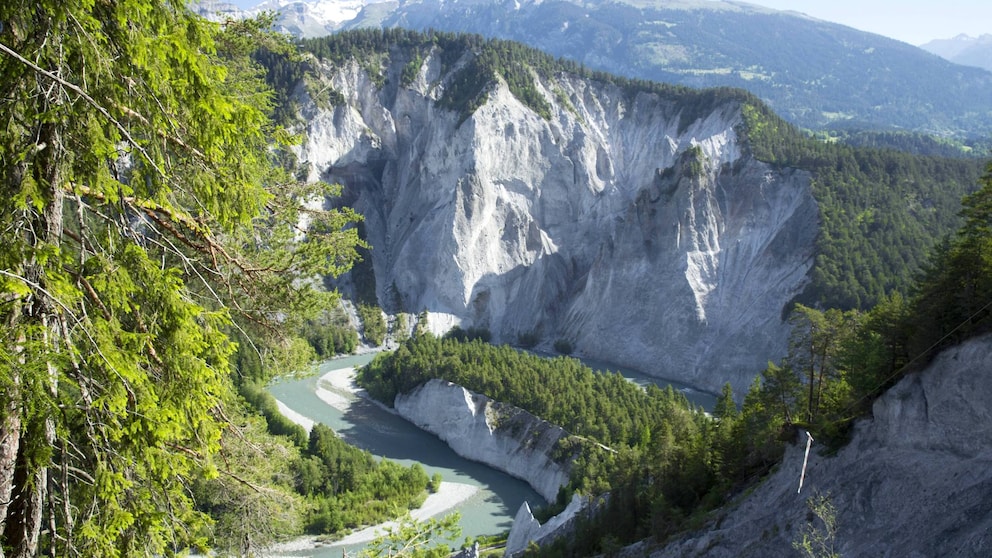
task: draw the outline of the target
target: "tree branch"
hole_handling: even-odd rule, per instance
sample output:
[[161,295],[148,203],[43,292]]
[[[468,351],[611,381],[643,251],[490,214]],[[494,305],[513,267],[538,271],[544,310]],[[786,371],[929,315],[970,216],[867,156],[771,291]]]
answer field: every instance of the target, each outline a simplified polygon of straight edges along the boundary
[[128,130],[105,108],[78,86],[65,80],[53,73],[44,69],[25,58],[0,41],[0,51],[4,52],[11,56],[34,71],[63,86],[77,93],[113,124],[134,148],[138,150],[152,167],[162,176],[167,176],[164,172],[132,136]]

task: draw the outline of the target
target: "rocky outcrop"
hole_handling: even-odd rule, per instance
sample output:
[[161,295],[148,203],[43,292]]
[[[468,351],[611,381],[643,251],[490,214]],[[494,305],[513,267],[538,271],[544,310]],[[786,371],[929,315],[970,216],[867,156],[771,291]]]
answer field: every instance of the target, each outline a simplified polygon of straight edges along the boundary
[[568,506],[561,512],[542,524],[535,518],[529,504],[525,501],[519,509],[514,519],[507,541],[504,556],[511,557],[518,556],[524,553],[531,543],[541,546],[551,543],[560,536],[567,536],[567,532],[574,527],[576,520],[581,517],[582,513],[590,508],[589,501],[578,494],[574,494]]
[[578,355],[615,363],[717,392],[727,380],[742,394],[757,371],[785,354],[788,325],[782,321],[783,308],[803,289],[813,258],[818,216],[807,173],[773,167],[752,159],[735,131],[741,123],[741,106],[735,101],[716,103],[704,112],[650,92],[633,93],[614,85],[564,74],[535,80],[535,86],[552,110],[545,119],[518,101],[501,81],[490,90],[487,102],[466,118],[438,106],[450,73],[435,53],[427,53],[415,79],[405,87],[400,76],[410,57],[392,52],[380,88],[357,62],[321,66],[323,85],[343,95],[342,106],[320,108],[303,94],[301,106],[306,125],[299,157],[310,165],[312,176],[345,185],[345,201],[363,214],[380,303],[387,311],[428,312],[436,331],[458,325],[488,329],[496,342],[515,342],[521,335],[536,336],[548,347],[557,339],[570,340]]
[[[992,555],[992,405],[992,336],[985,336],[944,351],[925,371],[907,376],[874,403],[873,417],[857,423],[852,441],[833,458],[811,453],[802,494],[797,494],[804,446],[799,443],[788,451],[780,469],[710,528],[649,554],[654,558],[696,556],[719,557],[795,557],[792,545],[810,518],[805,500],[813,494],[827,495],[836,510],[837,531],[834,550],[842,556],[918,557],[933,556],[982,557]],[[635,551],[639,557],[647,554],[642,544]]]
[[433,379],[406,394],[398,394],[393,405],[399,414],[422,429],[436,435],[462,457],[485,464],[523,480],[548,501],[555,501],[560,487],[568,482],[571,461],[574,455],[559,443],[570,435],[561,428],[516,407],[498,402],[444,380]]

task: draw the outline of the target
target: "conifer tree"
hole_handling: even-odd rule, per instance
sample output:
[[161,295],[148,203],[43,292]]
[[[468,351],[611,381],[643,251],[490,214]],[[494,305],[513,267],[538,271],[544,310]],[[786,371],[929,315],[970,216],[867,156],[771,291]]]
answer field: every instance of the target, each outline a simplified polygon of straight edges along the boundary
[[231,332],[240,331],[264,356],[289,345],[285,331],[331,298],[314,290],[314,278],[347,270],[355,257],[354,213],[314,211],[312,202],[329,193],[323,185],[299,185],[272,162],[277,132],[267,122],[270,95],[246,58],[256,28],[234,25],[226,31],[193,15],[182,0],[8,0],[0,8],[0,348],[0,556],[97,556],[162,555],[205,544],[199,528],[208,522],[189,496],[190,479],[224,474],[224,464],[213,462],[226,424],[224,408],[230,392]]

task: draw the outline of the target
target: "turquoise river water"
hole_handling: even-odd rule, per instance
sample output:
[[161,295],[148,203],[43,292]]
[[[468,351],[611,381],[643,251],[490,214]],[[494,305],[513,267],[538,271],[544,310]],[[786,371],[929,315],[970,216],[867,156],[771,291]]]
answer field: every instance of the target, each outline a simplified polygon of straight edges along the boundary
[[[533,508],[544,504],[543,498],[522,481],[488,467],[459,457],[444,443],[375,403],[362,398],[352,399],[348,405],[331,405],[317,396],[318,388],[333,390],[330,384],[320,385],[322,376],[336,370],[352,367],[358,368],[370,361],[375,355],[370,353],[331,360],[322,364],[315,375],[300,379],[286,379],[274,384],[269,391],[280,401],[296,412],[308,418],[328,425],[347,441],[376,455],[407,465],[417,462],[423,466],[429,476],[439,472],[445,481],[470,484],[479,488],[475,494],[451,510],[461,513],[462,537],[494,534],[508,530],[520,505],[527,500]],[[346,551],[350,553],[361,548],[329,545],[313,549],[279,553],[284,556],[339,557]],[[585,362],[594,369],[618,371],[641,386],[651,381],[664,386],[668,383],[636,372],[594,362]],[[674,388],[684,391],[694,404],[713,409],[714,396],[673,383]]]

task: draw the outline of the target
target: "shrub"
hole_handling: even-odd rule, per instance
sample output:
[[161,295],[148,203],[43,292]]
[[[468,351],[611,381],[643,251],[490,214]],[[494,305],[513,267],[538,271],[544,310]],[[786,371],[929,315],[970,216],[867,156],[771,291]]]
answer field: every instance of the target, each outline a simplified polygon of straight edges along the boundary
[[386,323],[381,310],[378,306],[363,304],[359,304],[358,309],[359,316],[362,322],[366,340],[373,345],[377,346],[382,345],[385,339],[387,331]]
[[568,355],[573,352],[574,348],[571,342],[565,339],[559,339],[554,342],[554,350],[561,354]]
[[529,349],[535,347],[540,340],[539,335],[535,332],[528,332],[519,334],[517,339],[518,345],[526,349]]

